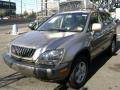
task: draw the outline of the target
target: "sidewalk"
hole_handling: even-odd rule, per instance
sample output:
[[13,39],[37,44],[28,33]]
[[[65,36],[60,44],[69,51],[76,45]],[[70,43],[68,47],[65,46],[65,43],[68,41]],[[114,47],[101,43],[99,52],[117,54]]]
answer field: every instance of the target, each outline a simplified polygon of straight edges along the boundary
[[[31,31],[28,27],[23,27],[25,28],[18,28],[18,32],[17,33],[18,35],[23,33]],[[0,35],[2,35],[11,34],[9,33],[13,30],[11,29],[8,30],[0,31]]]
[[120,35],[120,25],[118,25],[117,30],[117,34]]
[[18,33],[18,35],[24,33],[32,31],[27,27],[26,28],[22,28],[18,29],[17,35]]

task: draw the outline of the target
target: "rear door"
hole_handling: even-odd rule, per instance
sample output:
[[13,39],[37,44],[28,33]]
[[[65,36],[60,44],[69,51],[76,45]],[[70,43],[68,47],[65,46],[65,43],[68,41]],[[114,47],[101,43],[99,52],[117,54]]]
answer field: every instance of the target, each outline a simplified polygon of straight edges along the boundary
[[112,19],[108,13],[100,13],[100,15],[102,19],[103,27],[102,28],[102,32],[101,32],[103,36],[103,45],[104,45],[103,49],[105,49],[109,47],[110,46],[113,33],[113,31],[112,31],[114,28],[113,20]]

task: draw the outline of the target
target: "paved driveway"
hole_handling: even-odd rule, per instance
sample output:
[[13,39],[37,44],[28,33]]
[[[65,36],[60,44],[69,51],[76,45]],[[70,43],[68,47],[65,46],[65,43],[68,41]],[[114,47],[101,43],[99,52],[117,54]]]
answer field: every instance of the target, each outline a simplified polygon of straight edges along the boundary
[[[88,81],[82,90],[120,90],[120,49],[120,36],[118,36],[117,48],[117,52],[116,55],[112,56],[107,56],[107,53],[104,53],[102,54],[93,61],[91,68],[91,72],[89,76],[89,80]],[[42,82],[34,78],[30,77],[29,78],[27,77],[22,76],[20,73],[16,72],[8,67],[4,62],[2,58],[3,53],[7,51],[8,44],[10,41],[11,40],[15,38],[15,36],[5,35],[0,35],[0,90],[55,90],[55,89],[58,85],[59,84],[52,83]],[[73,89],[69,89],[67,90],[71,90]],[[118,31],[119,33],[119,30]]]

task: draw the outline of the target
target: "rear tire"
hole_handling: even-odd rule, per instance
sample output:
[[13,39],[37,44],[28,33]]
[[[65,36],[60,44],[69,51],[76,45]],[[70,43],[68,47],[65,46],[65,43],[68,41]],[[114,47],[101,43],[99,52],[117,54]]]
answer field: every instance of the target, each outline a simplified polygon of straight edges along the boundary
[[71,88],[78,89],[82,87],[86,82],[88,73],[88,62],[86,57],[82,56],[81,56],[77,58],[77,63],[74,68],[70,76],[69,81],[68,83]]

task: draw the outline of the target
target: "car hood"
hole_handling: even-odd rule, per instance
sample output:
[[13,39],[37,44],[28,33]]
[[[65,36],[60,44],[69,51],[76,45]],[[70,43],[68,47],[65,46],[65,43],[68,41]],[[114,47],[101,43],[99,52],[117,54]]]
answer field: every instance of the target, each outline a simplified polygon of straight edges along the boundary
[[41,47],[48,46],[49,45],[53,47],[54,45],[54,48],[62,43],[66,42],[71,37],[76,33],[74,32],[61,32],[55,31],[57,32],[53,31],[49,32],[51,31],[33,31],[28,33],[27,33],[15,39],[12,43],[14,45],[26,47],[41,48]]

